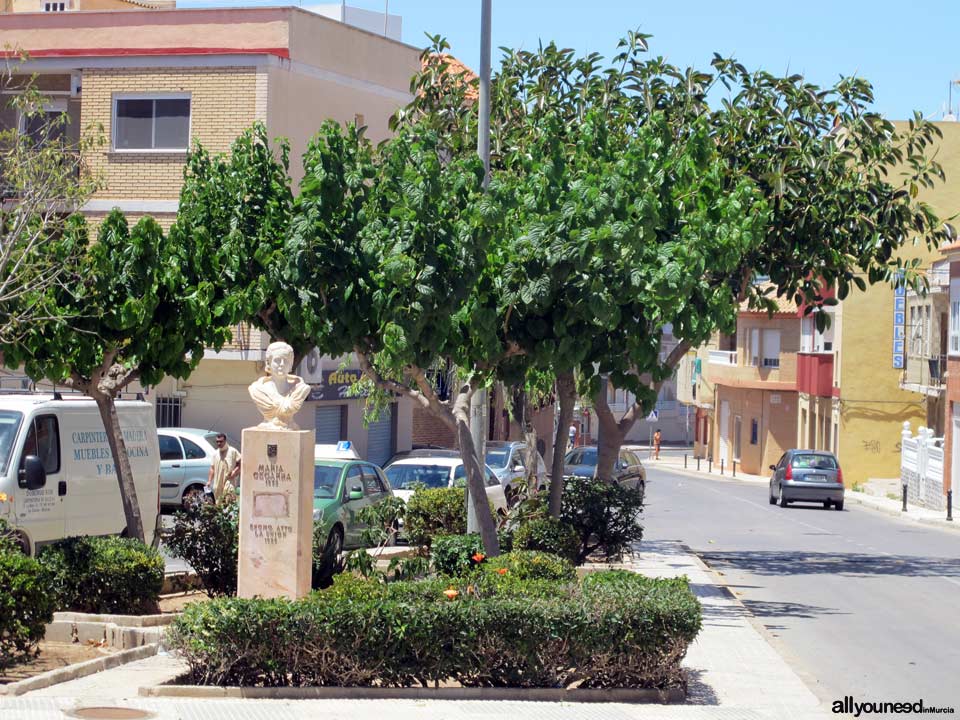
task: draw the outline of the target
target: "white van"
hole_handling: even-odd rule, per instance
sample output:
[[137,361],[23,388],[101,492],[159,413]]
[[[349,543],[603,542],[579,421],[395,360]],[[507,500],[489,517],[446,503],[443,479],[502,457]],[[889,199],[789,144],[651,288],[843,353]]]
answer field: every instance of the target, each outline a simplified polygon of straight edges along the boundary
[[[0,500],[0,516],[14,528],[25,551],[32,555],[46,543],[67,537],[83,535],[116,535],[125,532],[126,525],[113,459],[102,420],[94,401],[79,395],[0,393]],[[132,469],[147,543],[154,545],[159,515],[159,452],[154,409],[148,402],[119,400],[116,405]]]

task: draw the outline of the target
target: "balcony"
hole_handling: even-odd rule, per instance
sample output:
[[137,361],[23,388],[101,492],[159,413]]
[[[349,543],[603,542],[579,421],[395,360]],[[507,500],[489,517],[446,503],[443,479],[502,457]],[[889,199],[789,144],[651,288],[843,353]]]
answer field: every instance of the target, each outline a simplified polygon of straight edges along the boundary
[[900,385],[902,389],[934,396],[940,394],[946,386],[947,360],[946,355],[925,356],[909,355],[906,359],[906,366],[901,377]]
[[713,350],[709,350],[709,364],[732,366],[737,366],[737,351]]
[[806,393],[810,395],[825,397],[831,397],[833,389],[833,368],[834,358],[833,353],[814,353],[802,352],[797,354],[797,388],[799,392]]

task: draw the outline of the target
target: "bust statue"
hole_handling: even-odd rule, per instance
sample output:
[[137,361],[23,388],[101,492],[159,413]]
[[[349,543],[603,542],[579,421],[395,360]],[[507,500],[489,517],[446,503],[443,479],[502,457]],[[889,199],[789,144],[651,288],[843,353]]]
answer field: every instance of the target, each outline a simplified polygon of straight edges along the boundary
[[294,352],[291,346],[283,342],[274,342],[269,345],[266,351],[265,376],[259,378],[250,385],[248,390],[252,399],[265,419],[258,428],[299,430],[292,417],[299,411],[310,392],[310,386],[300,377],[289,373],[293,369]]

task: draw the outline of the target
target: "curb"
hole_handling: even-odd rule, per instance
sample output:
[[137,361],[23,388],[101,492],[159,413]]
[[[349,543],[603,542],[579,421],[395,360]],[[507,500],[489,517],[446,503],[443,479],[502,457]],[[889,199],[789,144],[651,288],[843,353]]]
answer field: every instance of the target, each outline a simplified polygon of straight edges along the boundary
[[643,469],[647,470],[654,469],[679,473],[692,477],[706,479],[731,482],[738,482],[753,485],[764,485],[769,484],[769,479],[756,479],[739,476],[734,476],[727,474],[721,475],[717,473],[709,473],[705,471],[668,464],[658,465],[650,464],[646,464]]
[[944,519],[924,517],[910,514],[909,510],[905,513],[898,507],[891,507],[878,498],[874,500],[871,496],[848,489],[845,497],[860,505],[890,516],[938,528],[950,530],[960,530],[960,524],[956,520],[949,522]]
[[338,687],[235,687],[176,685],[140,687],[139,695],[143,697],[280,699],[294,700],[315,699],[382,700],[387,699],[410,700],[460,700],[607,703],[611,702],[656,704],[679,703],[686,701],[686,691],[679,688],[662,690],[656,689],[613,688],[609,689],[519,688],[428,688]]
[[9,696],[16,696],[65,682],[73,680],[139,660],[156,655],[159,649],[159,644],[151,644],[123,651],[110,655],[42,673],[33,677],[9,684],[0,689],[0,693]]

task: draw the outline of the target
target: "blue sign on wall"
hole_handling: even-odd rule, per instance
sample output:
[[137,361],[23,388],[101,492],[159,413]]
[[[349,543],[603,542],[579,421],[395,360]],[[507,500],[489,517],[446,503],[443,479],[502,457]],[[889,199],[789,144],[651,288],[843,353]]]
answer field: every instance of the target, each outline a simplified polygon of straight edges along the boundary
[[906,289],[905,285],[901,284],[895,290],[893,320],[893,346],[892,365],[894,369],[904,369],[905,365],[905,311]]

